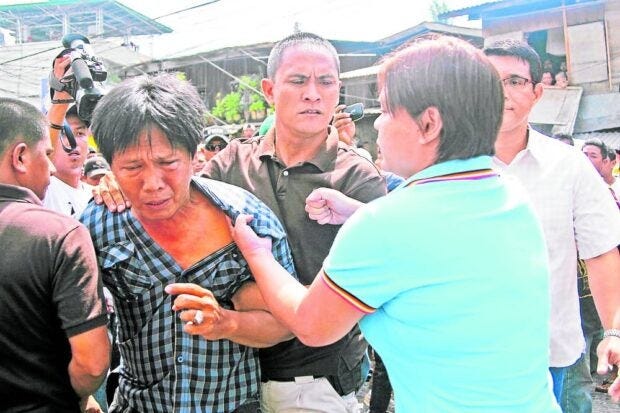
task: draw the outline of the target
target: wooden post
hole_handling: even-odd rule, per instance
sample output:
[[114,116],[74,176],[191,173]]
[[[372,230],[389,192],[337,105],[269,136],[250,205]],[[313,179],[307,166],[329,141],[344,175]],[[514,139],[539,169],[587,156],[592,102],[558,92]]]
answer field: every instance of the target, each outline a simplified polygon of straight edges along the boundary
[[605,35],[606,49],[607,61],[608,79],[610,93],[613,90],[612,77],[611,57],[609,41],[608,25],[606,17],[604,17],[604,27]]
[[562,0],[562,5],[563,25],[564,39],[566,55],[566,59],[567,75],[570,83],[571,77],[571,68],[569,43],[567,21],[566,11],[565,4],[565,0]]

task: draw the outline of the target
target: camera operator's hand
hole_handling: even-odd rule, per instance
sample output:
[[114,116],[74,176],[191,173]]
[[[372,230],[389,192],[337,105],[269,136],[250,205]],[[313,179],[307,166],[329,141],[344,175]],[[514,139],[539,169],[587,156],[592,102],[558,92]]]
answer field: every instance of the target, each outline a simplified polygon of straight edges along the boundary
[[[71,69],[70,65],[71,61],[69,54],[64,56],[58,57],[54,60],[53,67],[53,71],[54,77],[60,81],[64,76],[71,73]],[[72,97],[68,92],[64,91],[60,92],[61,91],[54,90],[54,94],[51,99],[71,99]]]
[[[59,127],[63,124],[69,104],[59,102],[68,102],[73,98],[68,91],[58,91],[53,88],[53,95],[51,96],[52,104],[49,109],[47,115],[48,122],[52,125],[49,130],[51,142],[54,148],[58,146]],[[52,70],[53,76],[60,80],[64,77],[66,72],[71,70],[70,65],[70,58],[67,54],[66,56],[57,57],[54,61]]]

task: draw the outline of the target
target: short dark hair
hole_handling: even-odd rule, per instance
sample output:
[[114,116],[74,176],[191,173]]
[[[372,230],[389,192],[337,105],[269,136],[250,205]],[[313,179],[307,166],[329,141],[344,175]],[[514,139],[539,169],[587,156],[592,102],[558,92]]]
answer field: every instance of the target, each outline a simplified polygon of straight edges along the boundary
[[67,119],[71,117],[79,119],[79,121],[83,123],[87,128],[90,127],[90,121],[82,119],[78,114],[78,110],[77,105],[74,104],[68,109],[65,115],[66,120]]
[[614,161],[616,160],[617,156],[616,151],[610,148],[609,147],[608,155],[608,159],[613,162]]
[[281,63],[284,53],[287,49],[292,47],[301,46],[318,49],[322,48],[330,53],[334,59],[338,73],[340,72],[340,63],[337,51],[331,43],[325,39],[315,34],[306,32],[299,32],[288,36],[277,43],[272,49],[269,56],[267,64],[267,74],[268,78],[273,80],[275,79],[275,75]]
[[205,106],[195,88],[189,83],[169,74],[161,74],[154,76],[144,75],[126,80],[114,88],[99,101],[93,113],[92,122],[92,131],[99,150],[107,161],[112,165],[114,153],[123,151],[138,142],[138,138],[141,133],[156,128],[163,132],[173,147],[185,149],[192,157],[195,153],[203,135]]
[[574,140],[571,134],[563,133],[557,133],[552,135],[552,138],[555,139],[564,141],[568,141],[570,145],[574,145]]
[[484,48],[483,52],[488,56],[500,56],[515,57],[524,62],[529,64],[531,81],[535,84],[540,83],[542,76],[542,67],[540,57],[536,51],[531,46],[525,42],[516,40],[512,40],[502,40],[494,42],[489,46]]
[[465,159],[480,155],[494,155],[494,146],[501,123],[504,104],[503,88],[497,71],[481,51],[463,40],[446,36],[419,41],[392,54],[383,62],[379,76],[379,83],[384,93],[387,110],[392,114],[399,108],[405,109],[411,117],[416,118],[429,107],[436,107],[440,112],[443,124],[436,163],[453,159]]
[[600,139],[596,138],[592,138],[587,140],[586,140],[583,145],[584,147],[588,145],[590,146],[594,146],[599,148],[601,153],[601,157],[604,159],[607,159],[609,155],[610,150],[606,144]]
[[0,154],[4,154],[5,150],[14,142],[19,139],[29,145],[37,144],[40,140],[48,135],[48,124],[44,115],[34,106],[29,103],[17,99],[9,98],[0,98]]

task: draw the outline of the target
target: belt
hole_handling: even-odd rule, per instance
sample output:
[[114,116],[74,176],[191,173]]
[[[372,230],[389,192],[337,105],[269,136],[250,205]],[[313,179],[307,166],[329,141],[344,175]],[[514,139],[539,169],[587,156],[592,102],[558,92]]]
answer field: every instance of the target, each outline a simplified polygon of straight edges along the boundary
[[327,379],[330,384],[334,389],[340,396],[345,396],[351,392],[344,392],[338,383],[338,379],[334,376],[311,376],[304,376],[288,377],[284,378],[280,377],[263,377],[262,380],[263,383],[270,381],[281,382],[294,382],[297,384],[305,384],[313,382],[315,380],[323,378]]
[[323,378],[327,376],[314,376],[310,375],[308,376],[304,376],[288,377],[284,378],[280,377],[265,377],[263,378],[263,382],[271,381],[282,382],[295,382],[299,384],[304,383],[309,383],[317,379]]

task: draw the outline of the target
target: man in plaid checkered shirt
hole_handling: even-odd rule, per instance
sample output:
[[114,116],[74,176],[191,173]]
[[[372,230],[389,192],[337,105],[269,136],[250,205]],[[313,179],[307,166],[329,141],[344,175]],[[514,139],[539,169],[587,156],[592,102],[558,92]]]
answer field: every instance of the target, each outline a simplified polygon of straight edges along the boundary
[[132,207],[120,213],[109,212],[104,206],[89,204],[81,219],[89,229],[95,245],[104,282],[114,296],[119,323],[119,344],[122,357],[119,386],[110,412],[258,412],[259,368],[257,347],[271,346],[291,336],[267,311],[245,261],[231,238],[229,224],[240,213],[253,215],[254,230],[273,239],[274,253],[289,272],[294,273],[292,258],[283,228],[271,210],[251,194],[240,188],[203,178],[192,177],[191,161],[202,136],[204,106],[195,89],[189,84],[169,75],[128,79],[99,101],[93,117],[92,128],[100,150],[109,163],[119,185]]

